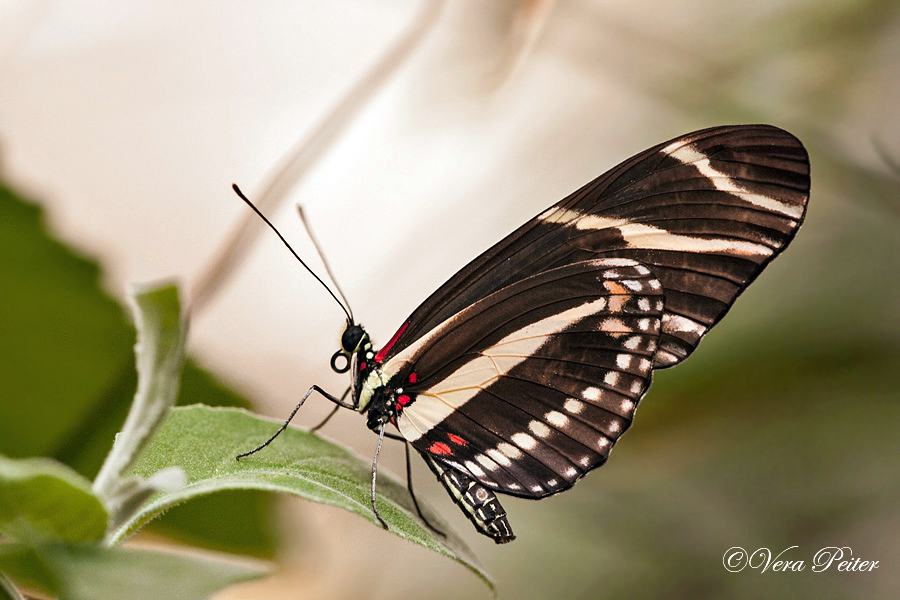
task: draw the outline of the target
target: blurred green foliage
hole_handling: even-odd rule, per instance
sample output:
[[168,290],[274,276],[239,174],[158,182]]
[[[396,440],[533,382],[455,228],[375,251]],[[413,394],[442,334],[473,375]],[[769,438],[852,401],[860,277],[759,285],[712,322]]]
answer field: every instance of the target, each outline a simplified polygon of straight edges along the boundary
[[11,543],[0,545],[0,569],[42,593],[68,600],[90,600],[120,598],[135,600],[156,600],[162,598],[176,598],[185,599],[208,598],[215,592],[230,584],[260,577],[262,570],[246,566],[207,561],[195,558],[152,551],[123,548],[108,548],[97,545],[75,544],[67,545],[58,543],[35,546]]
[[[39,208],[0,184],[0,352],[0,453],[12,457],[44,456],[56,458],[89,479],[95,476],[127,414],[136,386],[133,349],[135,333],[122,308],[101,290],[99,267],[46,235]],[[170,511],[153,529],[183,540],[214,549],[268,557],[274,554],[276,546],[272,498],[259,492],[225,492]],[[247,406],[246,402],[189,360],[184,370],[179,402],[227,406]],[[221,519],[228,513],[242,518]]]

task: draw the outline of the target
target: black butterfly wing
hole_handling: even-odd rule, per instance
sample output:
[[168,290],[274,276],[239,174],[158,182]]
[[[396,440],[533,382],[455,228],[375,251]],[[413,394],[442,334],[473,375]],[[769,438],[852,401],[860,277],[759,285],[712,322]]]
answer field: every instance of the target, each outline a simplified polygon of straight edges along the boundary
[[804,217],[809,190],[809,161],[803,145],[789,133],[768,125],[721,126],[691,133],[638,154],[578,190],[500,241],[457,273],[417,308],[380,356],[383,361],[406,348],[467,307],[514,282],[560,266],[602,257],[631,258],[648,266],[663,285],[666,305],[659,350],[654,359],[656,369],[671,366],[687,357],[709,329],[722,318],[737,297],[794,236]]
[[387,387],[398,391],[405,405],[396,422],[402,434],[419,450],[499,492],[538,498],[567,489],[581,476],[604,462],[613,444],[629,426],[635,409],[650,382],[653,356],[657,350],[664,305],[662,286],[647,267],[629,259],[596,259],[572,264],[536,274],[483,298],[457,313],[384,363],[382,369]]

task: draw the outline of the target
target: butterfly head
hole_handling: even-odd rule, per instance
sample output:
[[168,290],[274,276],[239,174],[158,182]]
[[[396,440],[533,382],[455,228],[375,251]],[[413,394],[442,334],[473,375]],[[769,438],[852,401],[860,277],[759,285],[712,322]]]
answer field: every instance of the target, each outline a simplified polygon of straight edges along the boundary
[[368,335],[362,326],[356,324],[348,321],[344,331],[341,337],[341,348],[343,353],[350,355],[357,351],[362,344],[364,339],[368,337]]
[[363,327],[349,320],[342,334],[340,344],[341,348],[332,356],[331,362],[331,366],[334,371],[338,373],[344,373],[349,370],[352,358],[354,354],[364,349],[369,342],[369,338],[368,334]]

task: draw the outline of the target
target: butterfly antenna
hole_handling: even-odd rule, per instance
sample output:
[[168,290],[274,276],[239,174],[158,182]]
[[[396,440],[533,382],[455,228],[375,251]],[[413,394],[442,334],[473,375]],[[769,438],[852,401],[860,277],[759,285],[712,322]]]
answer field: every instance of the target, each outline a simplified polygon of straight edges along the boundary
[[346,297],[339,285],[321,249],[305,216],[302,206],[297,203],[296,207],[301,221],[307,232],[309,238],[312,242],[317,253],[329,277],[348,310],[350,314],[351,322],[353,321],[352,314],[352,310]]
[[[341,308],[348,318],[349,322],[353,323],[352,314],[348,309],[334,293],[331,289],[303,260],[277,229],[269,220],[241,191],[237,184],[232,185],[234,191],[275,233],[281,241],[306,270],[324,287]],[[318,246],[316,248],[318,252]]]

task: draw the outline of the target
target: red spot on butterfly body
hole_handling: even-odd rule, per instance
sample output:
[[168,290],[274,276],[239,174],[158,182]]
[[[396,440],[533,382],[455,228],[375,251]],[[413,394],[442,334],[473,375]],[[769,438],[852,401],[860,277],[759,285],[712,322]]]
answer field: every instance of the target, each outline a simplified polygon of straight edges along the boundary
[[434,442],[429,446],[428,451],[433,454],[444,455],[452,454],[452,451],[448,445],[441,442]]
[[408,405],[412,402],[411,398],[407,395],[403,394],[405,395],[400,395],[397,399],[397,403],[399,407],[404,407]]
[[374,360],[379,363],[382,363],[387,354],[396,343],[400,337],[405,331],[410,321],[406,321],[392,337],[388,343],[375,355]]
[[467,441],[461,437],[451,433],[448,433],[448,437],[452,443],[462,446],[467,446]]

